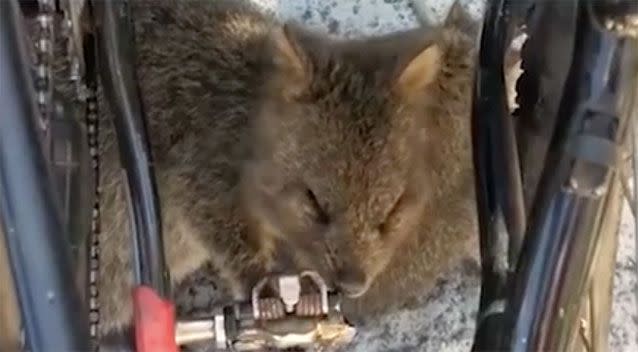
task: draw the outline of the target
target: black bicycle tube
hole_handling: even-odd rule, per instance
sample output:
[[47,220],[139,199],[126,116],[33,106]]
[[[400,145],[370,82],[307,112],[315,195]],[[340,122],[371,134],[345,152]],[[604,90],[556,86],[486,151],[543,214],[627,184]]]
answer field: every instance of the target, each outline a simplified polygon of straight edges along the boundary
[[615,148],[610,146],[618,140],[620,128],[626,125],[628,115],[619,110],[628,78],[633,77],[635,68],[626,64],[627,54],[636,48],[629,42],[592,25],[588,2],[580,2],[575,54],[566,87],[566,92],[559,111],[560,119],[555,132],[531,214],[526,239],[508,302],[503,334],[508,337],[504,345],[493,347],[510,351],[567,350],[579,313],[580,299],[584,291],[593,253],[599,234],[598,227],[613,166],[617,163]]
[[503,303],[506,292],[507,279],[517,260],[525,227],[525,214],[519,164],[515,141],[513,124],[507,108],[503,70],[505,47],[508,36],[508,22],[505,16],[507,0],[491,1],[486,9],[484,25],[482,31],[473,93],[472,126],[473,159],[475,172],[476,194],[479,217],[480,243],[482,267],[482,284],[480,305],[474,349],[482,350],[484,346],[491,346],[502,337],[493,332],[498,331],[503,312]]
[[56,204],[52,180],[44,157],[35,122],[38,111],[35,101],[35,93],[31,75],[26,64],[29,60],[22,43],[24,34],[19,21],[22,15],[16,0],[0,0],[0,74],[0,105],[2,109],[0,120],[0,215],[2,219],[4,238],[8,248],[11,270],[17,293],[27,345],[30,351],[85,351],[89,349],[87,313],[78,307],[83,307],[72,271],[70,250],[63,229],[61,214]]
[[[473,121],[473,136],[483,271],[483,278],[479,319],[473,349],[481,351],[503,350],[514,351],[563,350],[568,346],[578,312],[574,306],[582,292],[598,233],[599,214],[603,207],[603,192],[595,197],[581,195],[592,185],[592,175],[598,175],[598,180],[609,182],[609,168],[616,160],[602,158],[605,167],[597,169],[577,158],[557,158],[561,148],[574,139],[570,137],[584,120],[582,105],[586,102],[596,105],[595,110],[600,116],[590,120],[601,120],[588,133],[596,136],[611,133],[609,140],[615,140],[617,131],[611,127],[626,123],[615,109],[623,94],[618,87],[623,78],[632,77],[633,71],[623,72],[627,65],[620,62],[623,55],[636,48],[624,49],[627,44],[609,33],[594,30],[588,16],[581,15],[579,28],[573,32],[578,35],[580,46],[573,65],[567,97],[561,105],[561,126],[551,142],[553,147],[545,163],[543,179],[533,203],[531,217],[521,260],[511,282],[513,286],[509,296],[496,309],[486,304],[495,302],[497,291],[505,285],[492,275],[495,255],[489,256],[495,238],[501,238],[509,215],[498,212],[496,191],[503,182],[491,168],[505,161],[502,154],[489,148],[490,127],[507,134],[507,126],[494,124],[499,118],[494,108],[498,106],[501,92],[494,89],[496,83],[487,79],[498,75],[494,70],[502,70],[501,62],[483,60],[490,55],[501,53],[499,42],[506,31],[501,16],[507,13],[498,2],[488,3],[481,44],[481,52],[487,51],[487,56],[480,55],[474,100]],[[587,147],[582,146],[571,151],[580,157],[584,155],[600,157],[605,149],[593,142]],[[575,181],[575,190],[563,187],[566,179]],[[481,110],[481,103],[493,102],[491,114],[488,108]],[[504,309],[506,314],[485,316],[486,312],[500,312]],[[604,191],[604,182],[597,185]]]
[[145,124],[145,118],[135,74],[134,37],[128,1],[115,0],[113,1],[97,1],[93,3],[98,23],[98,44],[100,56],[101,76],[105,94],[114,111],[114,121],[124,172],[124,180],[128,186],[133,226],[134,260],[134,269],[137,283],[150,287],[163,297],[168,298],[168,273],[166,269],[161,227],[160,206],[157,193],[147,130]]

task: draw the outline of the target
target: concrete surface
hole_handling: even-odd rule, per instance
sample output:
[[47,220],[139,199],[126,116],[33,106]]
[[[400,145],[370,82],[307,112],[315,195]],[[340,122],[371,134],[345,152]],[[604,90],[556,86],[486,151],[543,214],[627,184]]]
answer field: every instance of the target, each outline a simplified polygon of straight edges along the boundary
[[[388,316],[361,332],[351,350],[356,352],[395,351],[436,351],[445,352],[468,351],[472,343],[480,283],[477,263],[473,265],[464,265],[444,277],[435,290],[419,309],[398,312]],[[435,22],[444,17],[453,0],[423,0],[415,6],[405,0],[251,0],[285,20],[294,20],[333,35],[345,37],[385,33],[417,26],[420,18]],[[633,218],[625,206],[621,230],[621,235],[615,277],[614,302],[610,336],[610,351],[638,351],[638,321],[636,299],[636,269]],[[191,288],[190,295],[200,301],[203,306],[210,304],[204,292],[214,288],[214,283],[200,278],[200,288]],[[460,0],[478,20],[482,7],[482,0]]]

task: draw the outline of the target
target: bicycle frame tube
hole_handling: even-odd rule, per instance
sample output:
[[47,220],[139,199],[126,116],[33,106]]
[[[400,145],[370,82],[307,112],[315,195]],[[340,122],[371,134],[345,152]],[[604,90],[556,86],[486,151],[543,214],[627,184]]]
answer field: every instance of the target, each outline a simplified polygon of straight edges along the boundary
[[133,225],[134,269],[137,283],[150,287],[163,297],[168,297],[169,283],[168,273],[165,267],[164,248],[162,239],[160,209],[143,109],[135,76],[134,39],[128,1],[93,1],[98,24],[98,38],[102,79],[106,95],[114,109],[114,121],[124,172],[124,181],[127,185]]
[[635,88],[635,66],[627,63],[634,62],[636,48],[632,41],[621,38],[594,25],[591,21],[589,2],[581,2],[579,24],[576,33],[576,49],[566,88],[566,94],[559,111],[560,120],[542,176],[539,196],[532,210],[527,236],[529,240],[521,256],[508,310],[511,328],[509,344],[513,351],[534,350],[567,350],[570,345],[574,326],[579,313],[578,298],[583,296],[599,234],[598,227],[615,165],[619,156],[619,139],[630,115],[624,109],[625,95]]
[[23,34],[18,21],[22,17],[16,0],[0,0],[0,105],[2,109],[0,120],[0,209],[4,236],[9,254],[10,264],[19,302],[27,346],[30,351],[85,351],[89,350],[87,313],[81,310],[80,298],[71,267],[71,258],[59,211],[56,207],[50,174],[47,168],[36,126],[37,109],[34,98],[35,93],[30,72],[25,64],[28,60],[22,40]]
[[[488,331],[479,323],[474,350],[538,351],[543,350],[559,351],[568,350],[579,313],[579,299],[583,295],[599,233],[598,228],[605,204],[607,192],[619,152],[619,137],[629,118],[625,96],[636,89],[636,44],[630,40],[623,39],[592,24],[591,2],[573,0],[578,4],[575,48],[564,93],[559,109],[557,126],[552,136],[536,197],[532,205],[523,247],[515,275],[510,278],[510,290],[500,324],[493,325],[497,330]],[[485,216],[491,214],[485,203],[479,202],[479,215],[482,225],[491,220]],[[485,167],[486,156],[480,154],[486,150],[477,150],[475,156],[479,166]],[[497,188],[502,181],[492,177],[483,181]],[[489,235],[484,225],[480,227],[482,239]],[[479,94],[474,103],[479,105],[484,97]],[[473,119],[481,119],[474,110]],[[488,157],[503,158],[497,154]],[[486,334],[497,335],[488,339]]]
[[510,36],[507,18],[501,14],[508,5],[506,0],[489,2],[486,14],[486,24],[483,28],[481,36],[481,46],[475,79],[472,130],[476,191],[479,215],[479,225],[481,236],[480,246],[482,262],[482,287],[478,320],[477,345],[493,345],[500,336],[491,333],[501,324],[502,306],[507,287],[507,279],[518,257],[525,227],[525,215],[519,163],[516,148],[513,123],[507,107],[503,70],[506,39]]
[[132,220],[133,263],[136,285],[132,292],[134,315],[133,331],[135,338],[135,349],[140,352],[149,351],[178,351],[175,341],[175,320],[174,308],[170,300],[170,283],[168,271],[166,270],[161,221],[161,214],[144,111],[136,78],[134,30],[130,12],[129,2],[125,0],[93,1],[96,17],[102,81],[107,99],[114,112],[114,124],[118,142],[123,169],[123,181],[127,191],[130,216]]

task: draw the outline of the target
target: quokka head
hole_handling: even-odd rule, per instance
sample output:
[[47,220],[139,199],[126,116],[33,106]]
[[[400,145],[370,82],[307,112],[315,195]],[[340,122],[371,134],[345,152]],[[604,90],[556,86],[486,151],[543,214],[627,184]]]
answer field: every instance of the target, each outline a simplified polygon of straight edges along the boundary
[[289,24],[273,29],[264,54],[268,72],[252,127],[252,156],[242,173],[243,206],[253,227],[251,234],[257,242],[283,243],[286,251],[292,251],[298,268],[316,270],[351,298],[365,293],[377,275],[383,270],[402,243],[418,228],[428,197],[428,181],[424,156],[427,140],[425,121],[428,117],[429,91],[441,68],[442,52],[436,41],[436,33],[417,30],[362,40],[335,40]]

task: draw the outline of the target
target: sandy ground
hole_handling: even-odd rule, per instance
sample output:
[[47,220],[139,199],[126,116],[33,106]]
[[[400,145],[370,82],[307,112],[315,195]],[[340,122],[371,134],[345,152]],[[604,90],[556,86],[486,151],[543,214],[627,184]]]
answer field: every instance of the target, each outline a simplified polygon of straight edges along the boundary
[[[439,351],[443,352],[468,351],[472,342],[479,290],[478,266],[466,265],[447,275],[420,308],[409,311],[402,311],[391,315],[360,333],[352,350],[357,352],[392,351]],[[417,26],[421,19],[435,22],[444,17],[451,4],[452,0],[423,0],[415,6],[405,0],[251,0],[285,20],[294,20],[336,36],[349,37],[384,33]],[[625,206],[621,228],[621,235],[616,267],[613,312],[610,336],[610,351],[638,351],[638,322],[636,298],[636,269],[633,218]],[[460,0],[475,18],[481,18],[482,0]]]

